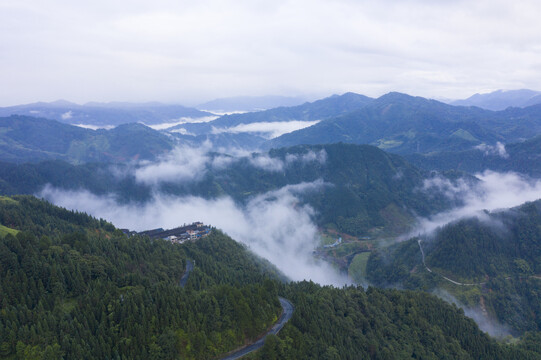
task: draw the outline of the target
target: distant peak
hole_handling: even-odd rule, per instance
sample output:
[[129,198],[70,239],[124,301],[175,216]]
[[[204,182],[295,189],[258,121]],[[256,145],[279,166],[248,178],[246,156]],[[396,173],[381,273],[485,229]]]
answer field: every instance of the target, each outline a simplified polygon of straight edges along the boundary
[[50,105],[60,107],[77,106],[78,106],[78,104],[62,99],[61,99],[48,103]]
[[341,97],[366,97],[366,96],[352,92],[347,92],[343,94],[342,93]]
[[390,92],[388,93],[383,95],[376,100],[379,100],[404,100],[418,98],[404,93],[396,92]]

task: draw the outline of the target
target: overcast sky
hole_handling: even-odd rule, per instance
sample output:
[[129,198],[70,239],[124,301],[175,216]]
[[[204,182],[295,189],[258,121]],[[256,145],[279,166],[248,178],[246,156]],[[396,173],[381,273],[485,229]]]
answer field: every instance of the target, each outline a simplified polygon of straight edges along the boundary
[[267,0],[129,1],[107,0],[80,1],[48,0],[0,0],[0,106],[44,100],[65,99],[81,103],[88,101],[160,101],[194,104],[215,98],[238,95],[304,95],[312,98],[351,91],[375,97],[393,90],[428,97],[464,98],[474,93],[498,89],[541,88],[541,1],[535,0],[400,0],[367,1],[357,0]]

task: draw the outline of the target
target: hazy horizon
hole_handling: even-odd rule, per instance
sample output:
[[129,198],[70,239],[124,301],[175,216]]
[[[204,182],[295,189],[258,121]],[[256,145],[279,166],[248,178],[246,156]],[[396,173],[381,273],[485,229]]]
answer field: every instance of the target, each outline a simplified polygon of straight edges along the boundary
[[[219,97],[204,99],[200,101],[183,102],[182,100],[162,100],[149,98],[138,101],[133,100],[115,100],[115,99],[99,101],[95,100],[75,101],[65,97],[62,97],[50,100],[37,99],[33,101],[21,103],[2,104],[0,98],[0,107],[9,107],[21,105],[27,105],[37,103],[45,103],[66,102],[74,104],[78,106],[90,106],[94,104],[133,104],[137,105],[142,104],[150,104],[154,103],[164,105],[177,105],[198,108],[205,103],[217,100],[239,98],[278,97],[291,98],[301,98],[308,102],[312,102],[329,97],[337,95],[339,96],[354,91],[346,91],[342,93],[334,93],[324,94],[319,97],[312,96],[310,97],[305,94],[295,95],[279,95],[275,94],[253,95],[245,94]],[[412,93],[404,93],[411,96],[418,96],[443,102],[450,102],[452,101],[466,99],[474,95],[482,94],[487,94],[496,91],[507,91],[524,90],[541,91],[534,88],[528,89],[497,89],[481,91],[476,92],[461,98],[448,98],[437,96],[423,96]],[[401,92],[392,90],[381,94],[373,96],[362,93],[353,92],[360,95],[364,95],[374,98],[378,98],[392,92]],[[202,108],[200,110],[206,110]]]
[[394,91],[438,99],[462,99],[477,93],[501,89],[536,88],[541,81],[541,44],[539,38],[541,27],[536,15],[541,13],[541,3],[531,0],[512,3],[501,0],[469,2],[461,1],[430,2],[422,0],[368,2],[342,1],[279,1],[274,3],[221,0],[207,0],[191,3],[162,0],[150,3],[141,1],[76,3],[60,0],[44,3],[33,0],[0,3],[0,25],[1,73],[0,106],[66,99],[78,103],[93,101],[155,101],[193,105],[218,98],[234,96],[263,95],[305,96],[312,99],[350,91],[373,97]]

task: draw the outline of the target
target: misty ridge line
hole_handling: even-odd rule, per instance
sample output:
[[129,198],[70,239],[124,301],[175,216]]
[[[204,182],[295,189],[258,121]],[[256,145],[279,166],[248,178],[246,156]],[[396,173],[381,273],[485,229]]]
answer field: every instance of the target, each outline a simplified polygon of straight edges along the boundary
[[[121,204],[115,193],[97,196],[87,190],[71,191],[46,186],[37,195],[59,205],[108,219],[117,226],[140,230],[160,227],[169,228],[178,226],[179,222],[202,221],[221,228],[233,238],[247,245],[257,254],[272,262],[290,278],[299,280],[310,279],[323,284],[343,284],[349,281],[324,264],[313,259],[310,252],[321,243],[320,236],[314,220],[317,210],[304,203],[299,196],[334,185],[320,180],[286,185],[278,189],[251,195],[245,204],[238,204],[228,195],[213,199],[190,195],[181,196],[164,194],[159,185],[168,182],[184,183],[197,182],[209,171],[226,169],[241,160],[250,166],[272,173],[284,171],[287,167],[302,163],[314,162],[324,165],[328,159],[325,149],[317,151],[309,150],[302,153],[288,153],[279,158],[268,153],[249,152],[241,149],[222,149],[215,153],[211,142],[207,142],[200,147],[179,146],[155,161],[141,161],[128,164],[126,168],[111,167],[112,173],[119,178],[133,176],[139,184],[148,185],[152,190],[150,199],[143,204]],[[440,227],[464,217],[488,218],[484,212],[517,206],[525,202],[541,198],[541,181],[535,181],[514,173],[499,173],[488,171],[476,175],[478,182],[462,178],[452,181],[438,175],[424,181],[419,191],[436,191],[462,205],[427,218],[418,218],[414,230],[396,239],[399,240],[432,233]],[[296,271],[290,271],[294,263]]]
[[319,123],[322,120],[306,121],[295,120],[291,121],[276,121],[272,122],[268,121],[249,123],[243,123],[231,127],[221,128],[212,126],[211,134],[231,133],[233,134],[244,133],[249,133],[264,134],[263,138],[269,139],[273,139],[285,134],[290,133],[294,131],[303,129]]
[[200,147],[194,147],[185,145],[176,147],[168,153],[163,155],[155,161],[143,161],[130,165],[127,170],[120,171],[117,169],[116,173],[120,176],[133,174],[138,183],[155,186],[163,182],[198,182],[209,170],[223,170],[234,163],[247,160],[249,165],[268,172],[280,172],[297,162],[301,163],[316,162],[324,164],[328,158],[324,148],[317,153],[311,150],[303,154],[287,154],[284,160],[277,157],[272,157],[266,152],[252,152],[238,148],[226,149],[218,149],[215,153],[211,141],[207,141]]
[[[213,199],[190,195],[180,196],[164,194],[159,186],[163,181],[193,182],[201,179],[193,173],[226,169],[239,161],[271,173],[283,170],[298,163],[315,162],[324,165],[327,160],[327,153],[323,150],[274,157],[267,153],[253,153],[237,149],[224,149],[219,153],[212,152],[212,144],[208,143],[202,148],[178,147],[156,161],[144,161],[130,165],[127,172],[133,176],[140,176],[138,181],[153,188],[150,200],[142,204],[131,203],[121,204],[115,194],[97,195],[86,190],[70,191],[47,186],[37,195],[63,207],[86,212],[94,216],[107,219],[117,226],[137,230],[145,230],[158,227],[171,228],[187,222],[201,221],[221,229],[234,239],[246,245],[252,252],[274,264],[286,277],[293,281],[310,280],[323,285],[341,286],[353,283],[348,275],[338,271],[328,262],[313,258],[312,250],[321,244],[321,236],[315,220],[318,211],[303,201],[302,196],[334,186],[320,178],[314,181],[289,184],[267,192],[252,195],[241,205],[228,195]],[[418,218],[413,231],[395,239],[397,241],[423,234],[427,240],[441,227],[466,217],[476,217],[494,226],[503,226],[488,217],[487,212],[512,207],[541,198],[541,180],[530,179],[517,173],[501,173],[486,171],[471,178],[460,178],[453,180],[437,175],[425,180],[418,190],[428,192],[435,191],[462,205],[426,218]],[[503,337],[510,333],[509,328],[490,318],[480,310],[466,307],[450,296],[437,295],[447,301],[458,305],[485,331],[494,336]],[[144,177],[148,171],[153,177]]]
[[221,229],[234,239],[246,245],[256,254],[270,261],[289,278],[295,281],[312,280],[321,284],[344,285],[352,282],[345,276],[340,274],[327,263],[312,258],[312,251],[320,242],[318,229],[313,220],[315,211],[310,205],[303,205],[298,195],[313,191],[318,191],[323,187],[329,185],[320,180],[312,182],[290,185],[255,196],[244,206],[238,205],[228,196],[215,199],[208,199],[192,196],[176,197],[155,193],[151,201],[144,204],[119,204],[114,195],[98,196],[86,190],[68,191],[47,186],[37,195],[60,206],[70,209],[81,211],[107,219],[117,226],[138,230],[144,230],[158,227],[171,228],[179,225],[179,222],[203,221]]
[[413,230],[401,238],[405,240],[420,235],[424,235],[428,238],[440,228],[448,224],[456,222],[462,219],[474,217],[485,223],[495,227],[501,227],[502,225],[489,217],[487,213],[515,207],[527,202],[541,199],[541,180],[530,178],[514,172],[500,173],[489,170],[474,175],[478,182],[465,181],[462,177],[453,183],[448,179],[438,176],[424,181],[422,191],[427,191],[431,189],[435,189],[451,199],[463,204],[447,211],[426,218],[418,217],[416,225]]
[[443,288],[437,288],[430,293],[451,304],[454,304],[464,310],[464,314],[475,321],[475,322],[481,330],[496,338],[502,339],[513,334],[510,327],[497,321],[487,315],[485,310],[481,307],[470,307],[465,305]]

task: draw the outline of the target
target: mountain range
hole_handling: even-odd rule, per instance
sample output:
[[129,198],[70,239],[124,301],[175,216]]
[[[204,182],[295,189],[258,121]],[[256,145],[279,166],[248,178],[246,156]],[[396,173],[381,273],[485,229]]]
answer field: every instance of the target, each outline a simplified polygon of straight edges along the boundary
[[213,121],[201,124],[182,124],[170,129],[172,130],[184,128],[187,132],[197,135],[202,135],[211,134],[214,129],[226,129],[243,124],[264,123],[270,123],[296,121],[316,121],[350,112],[361,108],[373,99],[362,95],[351,93],[347,93],[340,96],[336,95],[320,100],[291,107],[284,106],[268,110],[238,114],[231,114],[222,116]]
[[[26,115],[0,116],[0,330],[0,358],[83,358],[90,353],[93,358],[216,358],[261,336],[280,316],[278,295],[290,299],[296,312],[277,337],[272,335],[254,359],[349,358],[452,358],[539,359],[541,319],[541,200],[465,217],[448,215],[475,200],[484,204],[490,196],[515,197],[508,188],[493,194],[483,187],[483,177],[468,174],[485,170],[521,172],[534,179],[541,176],[541,104],[526,103],[496,111],[474,106],[459,106],[392,92],[375,99],[351,92],[293,106],[222,116],[204,123],[187,123],[159,131],[137,122],[146,115],[158,124],[170,116],[162,104],[91,103],[81,106],[60,102],[43,106],[44,117],[28,116],[41,108],[25,108]],[[263,214],[265,224],[281,216],[285,207],[300,218],[268,227],[281,248],[297,244],[292,234],[312,233],[303,250],[314,264],[331,263],[339,275],[370,286],[321,287],[311,282],[287,283],[277,269],[213,227],[210,237],[182,245],[135,235],[128,237],[105,220],[92,218],[79,211],[104,204],[132,215],[141,207],[162,214],[156,203],[182,223],[174,206],[186,202],[190,212],[231,210],[214,216],[237,222],[259,238],[255,214]],[[136,119],[111,129],[91,130],[64,123],[92,116],[96,124]],[[70,212],[28,195],[75,198],[79,212]],[[447,224],[426,233],[412,230],[439,213],[445,215]],[[501,337],[510,333],[512,345],[494,341],[463,315],[474,317],[484,330]],[[537,182],[519,179],[518,192],[537,195]],[[178,285],[180,277],[189,273],[186,288]],[[446,304],[438,296],[463,308]],[[399,287],[409,291],[382,288]]]
[[527,89],[522,89],[518,90],[498,90],[493,92],[481,94],[476,94],[466,99],[450,101],[449,104],[460,106],[474,106],[495,111],[504,110],[510,107],[526,107],[539,104],[541,103],[541,92]]
[[171,105],[154,102],[146,103],[131,103],[117,102],[103,103],[93,102],[81,105],[62,100],[49,103],[41,102],[36,103],[0,108],[0,116],[20,115],[37,117],[51,119],[68,124],[98,127],[110,127],[128,123],[142,122],[148,125],[167,123],[168,122],[173,123],[182,118],[188,118],[192,119],[213,116],[211,113],[198,110],[194,108],[189,108],[179,105]]
[[477,173],[482,172],[488,169],[495,171],[506,172],[511,171],[528,175],[535,178],[541,177],[541,136],[537,136],[533,138],[522,142],[511,143],[504,145],[500,143],[493,146],[484,145],[468,150],[453,152],[445,151],[428,154],[411,154],[405,155],[406,159],[413,164],[424,169],[435,170],[458,170],[473,173]]
[[[420,166],[433,169],[460,169],[468,171],[483,171],[483,167],[496,169],[515,168],[522,172],[534,171],[536,164],[535,152],[539,145],[535,140],[527,141],[541,134],[541,105],[495,111],[485,110],[480,108],[448,105],[441,102],[399,93],[389,93],[375,100],[352,92],[292,107],[283,107],[251,113],[226,115],[209,122],[181,124],[162,131],[155,131],[142,125],[128,125],[110,132],[68,128],[44,119],[36,121],[28,117],[13,117],[0,120],[3,130],[0,134],[0,160],[21,162],[33,159],[62,159],[73,162],[92,161],[120,161],[131,158],[151,159],[168,150],[175,144],[198,146],[210,141],[215,148],[242,148],[250,150],[277,148],[302,144],[349,143],[374,145],[387,151],[404,155]],[[488,150],[500,146],[507,147],[514,158],[518,156],[521,160],[513,162]],[[132,104],[113,103],[109,104],[91,104],[93,108],[124,107],[131,109],[138,108]],[[24,119],[28,134],[14,132],[11,128]],[[285,134],[269,139],[269,134],[285,132]],[[57,144],[52,145],[56,136],[60,139]],[[40,134],[40,139],[32,138],[33,134]],[[529,154],[520,157],[516,151]]]
[[[251,150],[255,147],[266,149],[303,144],[317,144],[342,142],[374,145],[391,152],[402,154],[421,153],[427,154],[442,151],[463,151],[472,149],[483,144],[493,146],[497,143],[519,142],[541,134],[541,105],[534,105],[523,108],[510,108],[500,111],[485,110],[477,107],[455,106],[436,101],[399,93],[390,93],[375,99],[352,93],[347,93],[339,96],[335,96],[293,107],[285,107],[250,113],[226,115],[210,122],[181,124],[168,129],[183,141],[199,143],[209,140],[219,146],[242,141],[237,140],[240,134],[249,143]],[[298,129],[292,127],[290,131],[278,136],[272,136],[272,129],[297,122]]]
[[272,108],[297,106],[305,102],[305,98],[300,97],[274,96],[268,95],[270,96],[240,96],[215,99],[198,105],[195,108],[205,111],[209,111],[214,113],[247,112],[251,112],[272,109]]
[[[268,155],[254,154],[238,158],[230,157],[225,154],[214,154],[214,159],[201,169],[192,169],[200,174],[195,181],[186,181],[181,176],[161,179],[157,173],[158,186],[140,181],[136,178],[135,173],[146,166],[145,162],[135,166],[118,164],[112,167],[108,164],[89,163],[80,165],[71,165],[62,161],[52,161],[33,164],[19,164],[3,163],[0,172],[0,192],[6,194],[34,194],[40,192],[46,184],[65,190],[85,189],[99,195],[113,195],[125,202],[146,202],[156,190],[165,195],[176,196],[198,196],[211,199],[228,196],[240,203],[246,203],[255,196],[271,192],[295,184],[319,184],[320,189],[299,194],[300,200],[316,209],[315,220],[321,228],[333,228],[345,233],[358,236],[369,236],[398,235],[410,229],[418,215],[426,216],[445,210],[456,204],[437,191],[422,190],[424,181],[432,177],[429,172],[417,169],[399,156],[387,153],[373,146],[346,144],[300,146],[273,150]],[[164,162],[155,169],[173,167],[175,163]],[[229,164],[224,167],[212,166],[220,161],[225,161]],[[275,167],[258,165],[269,163]]]
[[149,160],[173,148],[174,141],[167,135],[137,123],[120,125],[110,130],[92,130],[66,124],[53,120],[24,116],[14,115],[8,117],[0,118],[0,159],[4,161],[17,162],[33,162],[54,159],[62,159],[73,163],[90,162],[121,162],[133,160]]
[[466,150],[481,144],[494,144],[499,141],[504,143],[526,139],[541,133],[541,104],[522,109],[516,108],[495,112],[473,107],[452,106],[433,100],[396,93],[390,93],[370,102],[360,109],[343,115],[326,119],[313,126],[283,135],[268,142],[267,147],[279,147],[302,143],[329,143],[341,141],[352,143],[365,143],[378,146],[388,151],[404,154],[411,153],[428,153],[445,150],[450,151]]

